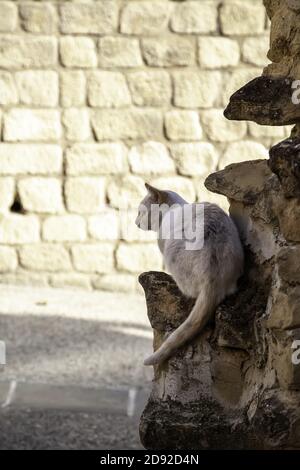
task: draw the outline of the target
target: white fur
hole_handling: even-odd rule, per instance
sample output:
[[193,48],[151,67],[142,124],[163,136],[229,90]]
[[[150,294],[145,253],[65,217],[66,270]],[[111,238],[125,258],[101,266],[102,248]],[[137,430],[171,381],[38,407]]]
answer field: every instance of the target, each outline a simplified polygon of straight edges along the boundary
[[[161,191],[148,185],[148,193],[140,205],[136,224],[144,230],[155,230],[158,234],[158,243],[167,269],[171,274],[182,293],[188,297],[197,299],[195,305],[186,321],[168,337],[159,349],[145,361],[145,365],[153,365],[164,361],[174,354],[177,348],[183,345],[204,327],[208,320],[212,317],[217,306],[226,296],[235,292],[237,282],[243,271],[244,256],[242,247],[236,227],[231,218],[220,208],[216,204],[204,203],[204,244],[201,249],[193,250],[186,250],[187,238],[177,239],[176,234],[182,233],[183,229],[190,229],[189,225],[198,222],[201,228],[201,221],[196,214],[192,220],[184,220],[184,223],[173,227],[168,240],[161,237],[165,219],[170,215],[170,209],[175,203],[182,207],[188,203],[178,195],[170,191]],[[149,217],[152,212],[153,204],[158,204],[162,209],[162,215],[153,219],[149,227]]]

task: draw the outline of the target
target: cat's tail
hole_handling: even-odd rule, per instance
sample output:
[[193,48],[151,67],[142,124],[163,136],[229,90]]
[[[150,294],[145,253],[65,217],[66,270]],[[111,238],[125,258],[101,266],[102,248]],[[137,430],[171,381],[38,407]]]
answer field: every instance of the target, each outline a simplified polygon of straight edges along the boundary
[[173,355],[175,351],[202,330],[212,315],[219,302],[218,302],[214,294],[216,291],[210,286],[202,286],[201,291],[191,312],[187,319],[165,340],[158,350],[144,361],[144,366],[153,365],[161,363]]

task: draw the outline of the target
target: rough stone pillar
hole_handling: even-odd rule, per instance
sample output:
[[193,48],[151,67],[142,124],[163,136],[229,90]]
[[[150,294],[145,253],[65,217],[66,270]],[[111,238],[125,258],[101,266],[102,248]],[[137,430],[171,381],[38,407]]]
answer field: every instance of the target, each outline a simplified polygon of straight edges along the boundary
[[[230,165],[226,169],[210,175],[204,183],[209,190],[226,196],[230,203],[230,212],[240,232],[246,255],[246,270],[240,282],[238,293],[226,299],[217,309],[214,323],[210,325],[191,343],[180,349],[177,354],[163,365],[155,367],[152,392],[141,419],[140,432],[143,445],[150,449],[277,449],[300,448],[300,364],[297,366],[297,342],[300,338],[300,146],[299,130],[300,107],[292,103],[292,82],[300,77],[300,0],[264,0],[272,25],[269,58],[272,62],[264,71],[262,76],[249,83],[233,95],[225,112],[227,118],[237,120],[252,120],[260,124],[277,125],[296,124],[292,137],[270,149],[270,160],[259,160]],[[181,295],[171,277],[163,273],[150,272],[140,275],[140,281],[145,290],[149,318],[154,331],[154,350],[162,343],[165,333],[177,327],[189,313],[192,307],[191,303]]]
[[278,126],[292,124],[296,124],[293,134],[299,135],[300,129],[297,124],[300,119],[300,106],[295,105],[292,100],[293,88],[293,82],[300,79],[300,0],[264,0],[264,4],[271,22],[270,46],[268,57],[271,62],[264,70],[262,76],[256,78],[240,89],[231,97],[230,102],[224,113],[228,119],[237,120],[249,120],[264,125]]

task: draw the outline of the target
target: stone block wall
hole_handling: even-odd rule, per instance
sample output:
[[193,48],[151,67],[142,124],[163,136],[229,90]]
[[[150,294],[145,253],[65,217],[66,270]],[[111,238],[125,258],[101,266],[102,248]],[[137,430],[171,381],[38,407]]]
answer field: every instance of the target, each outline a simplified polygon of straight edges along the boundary
[[202,183],[208,174],[233,162],[268,157],[267,148],[288,135],[290,129],[262,127],[252,123],[226,121],[223,115],[223,109],[234,91],[260,73],[267,60],[269,26],[261,0],[192,0],[182,1],[160,0],[26,1],[0,1],[0,282],[83,287],[110,290],[134,291],[137,287],[136,274],[147,269],[161,269],[161,258],[152,235],[140,232],[134,227],[135,209],[145,192],[144,181],[177,191],[189,200],[210,200],[225,204],[224,199],[206,191]]

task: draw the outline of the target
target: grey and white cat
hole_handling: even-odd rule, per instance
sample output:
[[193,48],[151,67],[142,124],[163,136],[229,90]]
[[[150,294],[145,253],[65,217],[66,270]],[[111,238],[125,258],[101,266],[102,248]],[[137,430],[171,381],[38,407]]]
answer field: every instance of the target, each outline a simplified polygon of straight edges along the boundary
[[[148,193],[140,204],[136,224],[140,228],[144,230],[154,230],[158,235],[158,243],[166,268],[170,273],[181,291],[185,296],[196,299],[195,305],[187,319],[166,339],[158,350],[143,362],[146,366],[160,363],[171,357],[177,349],[201,331],[214,314],[216,307],[223,301],[225,297],[235,292],[237,288],[237,282],[243,272],[244,262],[244,253],[237,229],[231,218],[219,206],[207,202],[203,203],[204,211],[204,216],[196,210],[196,204],[189,204],[177,194],[171,191],[160,190],[145,183]],[[203,239],[203,246],[199,245],[199,249],[187,249],[187,240],[184,234],[193,232],[192,227],[202,227]],[[171,218],[170,213],[181,208],[191,210],[193,216],[188,218],[177,217]],[[164,223],[167,219],[170,228],[167,238],[163,232]],[[157,212],[157,206],[162,210]],[[173,225],[169,223],[172,218]],[[178,237],[179,232],[182,236]]]

